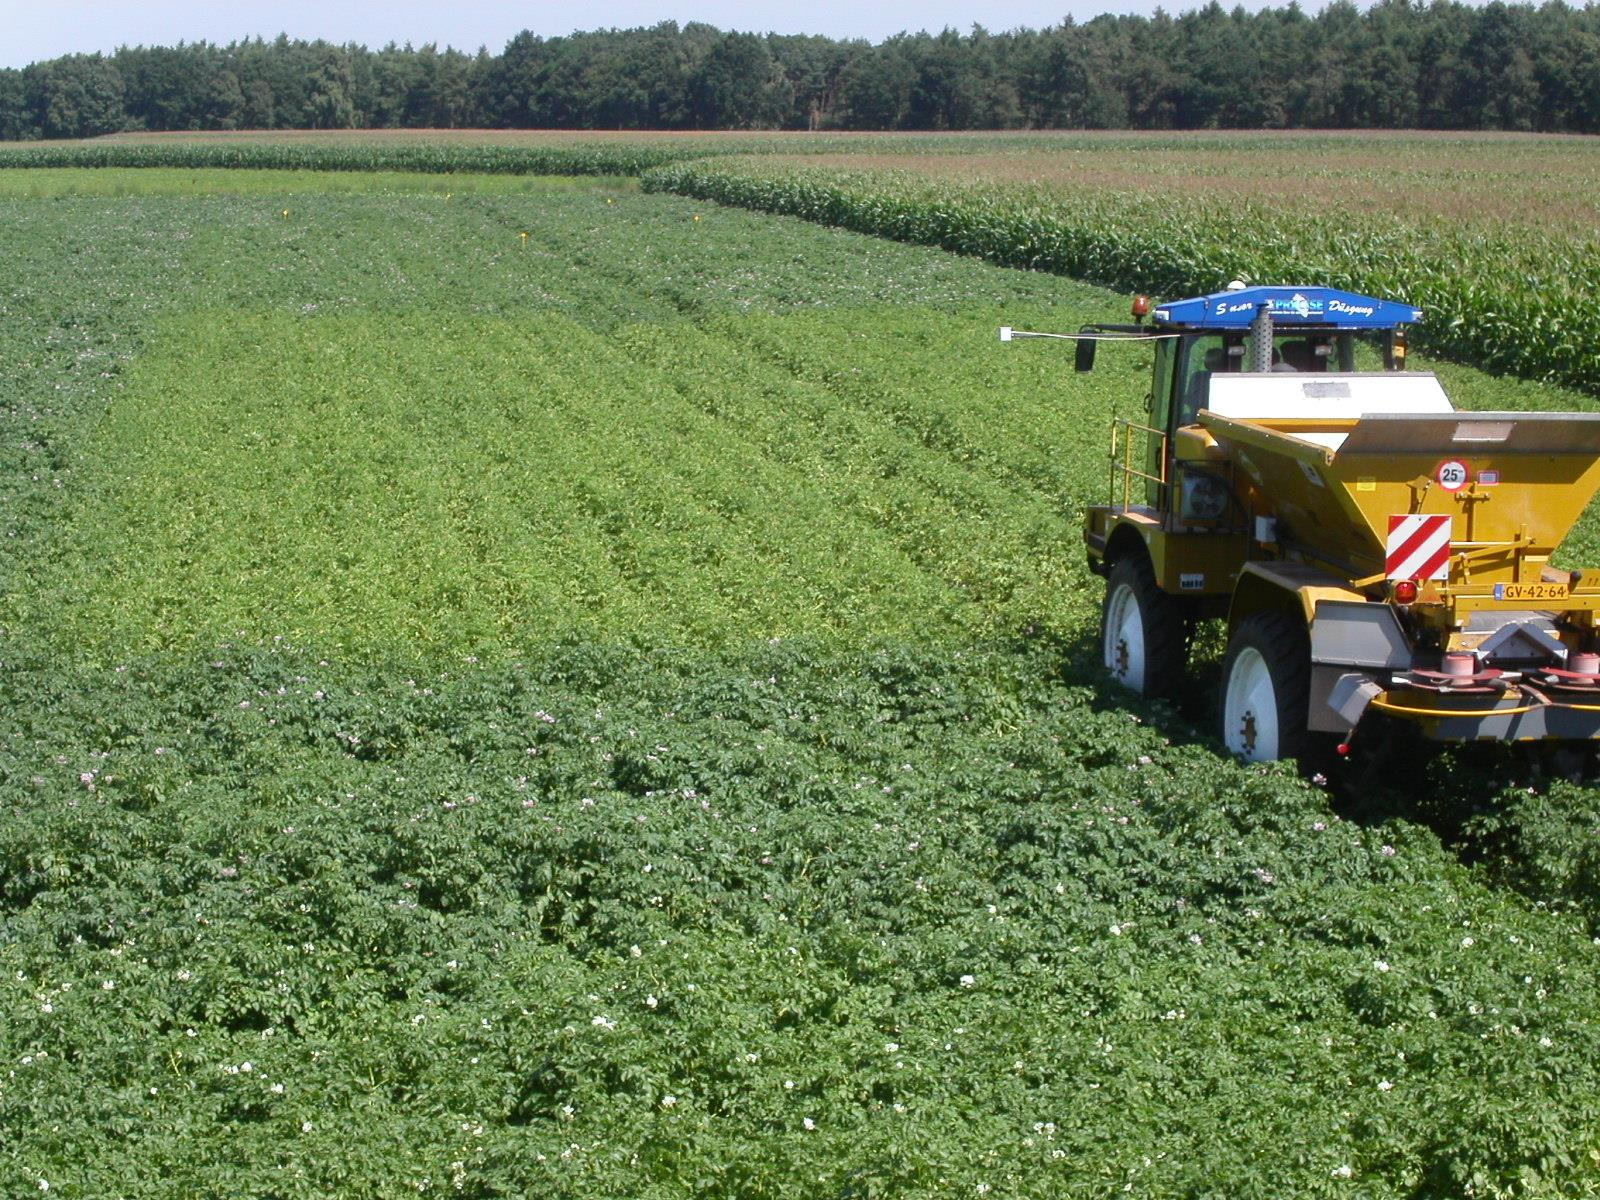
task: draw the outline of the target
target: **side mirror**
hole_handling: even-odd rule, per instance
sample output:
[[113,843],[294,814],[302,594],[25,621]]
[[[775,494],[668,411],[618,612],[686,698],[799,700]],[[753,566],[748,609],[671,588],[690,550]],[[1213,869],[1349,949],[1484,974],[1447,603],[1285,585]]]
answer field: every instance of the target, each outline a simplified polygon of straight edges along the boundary
[[1077,373],[1086,373],[1092,371],[1096,354],[1097,340],[1092,337],[1079,337],[1076,342],[1075,369]]

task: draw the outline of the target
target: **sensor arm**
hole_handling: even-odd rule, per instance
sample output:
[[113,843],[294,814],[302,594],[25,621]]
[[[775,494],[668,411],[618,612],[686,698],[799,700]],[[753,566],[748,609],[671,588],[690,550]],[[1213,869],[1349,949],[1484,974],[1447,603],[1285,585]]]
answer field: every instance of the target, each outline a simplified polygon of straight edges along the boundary
[[1157,333],[1145,326],[1094,325],[1085,327],[1086,331],[1074,334],[1024,331],[1002,326],[999,331],[999,341],[1006,342],[1022,339],[1039,338],[1049,338],[1066,340],[1121,341],[1170,339],[1181,335],[1165,333]]

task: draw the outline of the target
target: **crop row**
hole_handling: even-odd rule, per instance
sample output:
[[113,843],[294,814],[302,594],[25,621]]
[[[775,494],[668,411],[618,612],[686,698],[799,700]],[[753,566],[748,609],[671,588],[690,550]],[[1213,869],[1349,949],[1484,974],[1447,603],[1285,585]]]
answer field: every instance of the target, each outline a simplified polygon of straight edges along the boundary
[[1057,183],[1046,186],[932,178],[909,172],[808,166],[799,160],[747,159],[671,163],[645,175],[643,187],[802,218],[902,241],[938,247],[1007,265],[1061,273],[1127,289],[1169,296],[1217,291],[1235,277],[1258,282],[1316,283],[1402,298],[1426,310],[1418,340],[1438,352],[1488,369],[1600,391],[1600,312],[1590,300],[1600,286],[1600,246],[1591,240],[1549,236],[1528,225],[1495,231],[1432,222],[1422,225],[1340,204],[1312,212],[1239,196],[1220,206],[1213,199]]
[[447,173],[582,175],[631,175],[685,157],[700,157],[715,151],[704,146],[682,147],[663,142],[623,142],[512,146],[441,142],[363,143],[353,142],[302,144],[288,142],[198,143],[152,142],[30,146],[4,150],[0,166],[17,168],[136,167],[318,170],[323,171],[393,171]]
[[1415,167],[1387,174],[1388,186],[1405,190],[1419,169],[1433,176],[1464,156],[1525,181],[1533,173],[1587,181],[1591,173],[1586,154],[1573,143],[1462,135],[1469,140],[1389,136],[1380,141],[1355,135],[1195,133],[1173,134],[1029,132],[966,134],[845,134],[761,132],[678,133],[481,130],[452,131],[352,130],[120,135],[80,142],[0,143],[0,166],[12,168],[125,167],[215,168],[516,174],[635,175],[668,163],[736,155],[841,156],[871,161],[956,160],[987,174],[1044,178],[1080,170],[1165,174],[1165,183],[1200,178],[1224,186],[1234,179],[1295,172],[1295,165],[1348,161],[1393,164],[1397,156]]
[[198,135],[191,138],[149,137],[41,144],[0,144],[0,168],[95,168],[268,169],[322,171],[388,171],[460,174],[635,176],[667,163],[734,154],[909,153],[962,155],[983,151],[1021,152],[1065,144],[1059,140],[1017,135],[958,137],[889,135],[869,136],[766,134],[651,135],[647,134],[581,135],[496,133],[483,131],[444,135],[355,132],[272,136]]
[[[254,198],[129,199],[107,218],[103,200],[12,206],[11,234],[26,277],[7,313],[22,392],[53,408],[64,398],[41,312],[53,295],[115,347],[141,342],[131,364],[73,351],[105,398],[77,420],[62,412],[3,414],[30,451],[7,481],[15,527],[0,622],[60,632],[62,645],[99,652],[200,644],[244,630],[382,653],[400,646],[479,654],[568,635],[709,644],[802,632],[860,638],[1069,623],[1083,612],[1083,578],[1063,507],[1100,440],[1060,453],[1074,421],[1104,404],[1099,389],[1054,399],[1050,356],[1010,354],[993,340],[993,326],[1056,295],[1096,314],[1101,298],[1050,280],[678,199],[551,190],[543,197],[294,197],[286,209]],[[975,297],[1013,302],[968,312],[886,308],[890,293],[961,306]],[[96,311],[80,272],[97,277],[124,326]]]
[[[1067,441],[1070,417],[1034,400],[998,413],[974,388],[931,399],[926,386],[905,387],[850,331],[856,316],[748,317],[706,328],[636,327],[605,338],[554,314],[529,327],[507,322],[233,317],[203,313],[166,325],[93,440],[67,524],[12,613],[20,623],[60,628],[73,646],[191,645],[246,630],[254,637],[331,640],[372,653],[403,645],[486,652],[557,637],[607,636],[698,645],[806,633],[846,638],[967,632],[1038,622],[1058,629],[1080,617],[1085,581],[1059,499],[1099,448],[1097,439],[1065,456],[1018,435],[1046,430],[1051,444]],[[874,314],[885,337],[924,338],[943,357],[984,333],[970,324]],[[989,364],[939,367],[947,381],[986,375],[1037,386],[1045,364],[992,347]]]

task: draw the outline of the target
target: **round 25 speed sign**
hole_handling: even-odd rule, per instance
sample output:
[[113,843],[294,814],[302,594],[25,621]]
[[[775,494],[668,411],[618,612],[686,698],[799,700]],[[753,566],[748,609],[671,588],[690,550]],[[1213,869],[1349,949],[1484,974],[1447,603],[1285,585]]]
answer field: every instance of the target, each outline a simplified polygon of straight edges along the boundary
[[1443,462],[1436,469],[1435,478],[1441,488],[1449,492],[1456,492],[1465,487],[1469,479],[1469,472],[1466,464],[1460,460],[1451,459]]

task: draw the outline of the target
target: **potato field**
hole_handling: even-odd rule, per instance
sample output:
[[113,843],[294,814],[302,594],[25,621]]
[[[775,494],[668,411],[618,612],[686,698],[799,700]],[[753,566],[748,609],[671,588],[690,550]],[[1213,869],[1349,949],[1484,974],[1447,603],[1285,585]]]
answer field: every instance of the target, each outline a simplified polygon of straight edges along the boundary
[[[267,143],[250,163],[162,141],[0,154],[0,852],[0,1196],[165,1197],[1559,1197],[1600,1195],[1600,790],[1545,777],[1505,747],[1430,756],[1359,788],[1230,760],[1210,733],[1209,660],[1184,706],[1142,705],[1101,680],[1096,627],[1102,584],[1085,569],[1077,517],[1105,488],[1108,420],[1140,413],[1149,360],[1111,347],[1083,378],[1060,343],[999,344],[997,326],[1058,330],[1124,317],[1126,297],[1029,264],[1131,286],[1174,286],[1228,271],[1232,219],[1194,188],[1172,226],[1201,246],[1189,275],[1141,242],[1104,270],[1049,256],[1091,212],[1104,228],[1134,210],[1107,188],[1087,208],[1059,200],[1087,183],[1008,176],[1032,139],[844,139],[802,162],[773,143],[622,139],[529,143]],[[1512,356],[1471,350],[1513,310],[1460,305],[1439,320],[1433,366],[1463,407],[1593,408],[1592,303]],[[1539,269],[1579,227],[1439,225],[1408,259],[1322,281],[1382,287],[1431,306]],[[1379,217],[1341,243],[1257,239],[1260,269],[1308,276],[1378,259]],[[1565,553],[1600,566],[1600,525],[1592,512]],[[1468,272],[1439,270],[1470,238],[1493,246]],[[1025,213],[1042,214],[1037,243],[1016,241]],[[1570,301],[1588,277],[1549,270]]]

